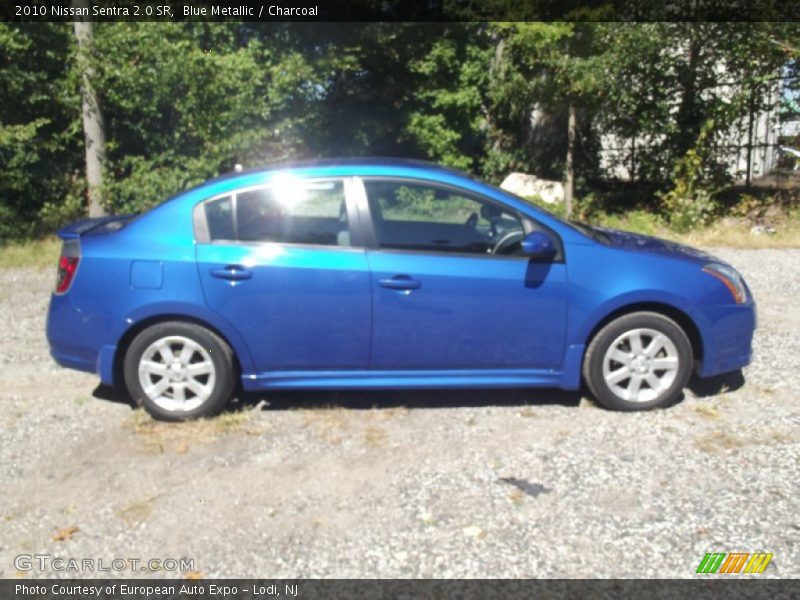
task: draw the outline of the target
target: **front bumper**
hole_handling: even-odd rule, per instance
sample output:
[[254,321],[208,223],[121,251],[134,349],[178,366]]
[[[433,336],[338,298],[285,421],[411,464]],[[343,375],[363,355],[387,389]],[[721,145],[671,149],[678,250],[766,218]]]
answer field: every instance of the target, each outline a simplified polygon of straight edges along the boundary
[[736,370],[750,364],[752,357],[752,341],[757,322],[756,315],[756,304],[751,300],[744,304],[738,305],[729,304],[706,307],[702,309],[702,318],[697,321],[702,322],[701,333],[703,344],[703,353],[698,370],[700,377],[708,377]]

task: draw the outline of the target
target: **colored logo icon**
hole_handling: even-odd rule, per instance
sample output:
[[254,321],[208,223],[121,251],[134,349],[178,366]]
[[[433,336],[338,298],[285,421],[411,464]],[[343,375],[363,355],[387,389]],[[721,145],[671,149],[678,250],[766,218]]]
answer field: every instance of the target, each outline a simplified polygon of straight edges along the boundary
[[773,557],[773,553],[706,553],[696,571],[701,574],[737,574],[741,573],[750,574],[760,574],[764,572]]

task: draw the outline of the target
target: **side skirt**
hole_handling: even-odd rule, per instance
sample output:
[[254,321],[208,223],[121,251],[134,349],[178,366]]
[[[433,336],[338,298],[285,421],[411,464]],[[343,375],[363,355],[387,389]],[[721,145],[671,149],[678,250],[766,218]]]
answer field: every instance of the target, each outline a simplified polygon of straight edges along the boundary
[[273,371],[256,374],[246,374],[242,376],[243,388],[248,391],[275,389],[339,389],[448,388],[539,387],[563,387],[563,377],[562,372],[547,370],[507,369],[484,370],[388,371]]

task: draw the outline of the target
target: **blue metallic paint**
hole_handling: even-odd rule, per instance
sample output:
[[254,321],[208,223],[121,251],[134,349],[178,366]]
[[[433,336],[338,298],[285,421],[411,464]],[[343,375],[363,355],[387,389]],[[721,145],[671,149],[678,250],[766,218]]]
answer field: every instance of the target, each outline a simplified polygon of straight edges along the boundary
[[[413,252],[369,251],[367,255],[373,281],[373,319],[371,367],[375,369],[417,369],[510,368],[559,369],[563,353],[568,301],[565,264],[554,263],[534,263],[523,258],[437,255],[420,256]],[[377,281],[402,273],[420,280],[420,291],[405,292],[382,288]]]
[[[275,244],[197,244],[197,267],[208,305],[229,322],[235,323],[251,352],[255,373],[273,370],[346,369],[366,369],[369,364],[371,306],[368,267],[363,249],[294,247]],[[242,282],[232,282],[211,276],[210,271],[230,264],[245,265],[252,273],[252,278]]]
[[161,288],[163,284],[163,263],[159,261],[146,261],[138,260],[131,263],[130,284],[132,289],[148,289],[157,290]]
[[[578,389],[584,351],[593,330],[610,314],[641,303],[662,305],[685,315],[696,325],[703,350],[699,373],[707,376],[745,366],[750,360],[756,307],[751,299],[737,306],[723,283],[700,270],[708,262],[722,262],[691,248],[635,234],[603,230],[611,242],[598,242],[561,220],[491,186],[446,169],[409,161],[359,160],[293,166],[296,177],[406,177],[456,186],[502,203],[550,229],[563,242],[565,262],[543,264],[515,257],[483,257],[384,251],[373,249],[260,244],[196,243],[191,211],[200,201],[241,188],[266,183],[284,167],[220,178],[178,195],[113,232],[84,220],[61,231],[62,238],[80,239],[81,263],[68,293],[52,296],[46,329],[53,356],[63,366],[99,373],[104,383],[114,383],[114,368],[125,333],[149,320],[188,318],[209,325],[229,342],[241,367],[244,389],[323,387],[404,387],[555,386]],[[243,264],[254,273],[250,279],[232,282],[210,276],[210,270]],[[420,289],[398,291],[381,286],[379,281],[399,275],[420,280]],[[161,265],[159,279],[152,265]]]

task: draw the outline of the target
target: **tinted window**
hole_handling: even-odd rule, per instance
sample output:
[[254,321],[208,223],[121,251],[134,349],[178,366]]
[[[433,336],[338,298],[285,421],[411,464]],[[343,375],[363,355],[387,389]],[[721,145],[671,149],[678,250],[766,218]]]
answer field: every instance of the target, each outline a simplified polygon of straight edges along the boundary
[[210,238],[213,240],[231,240],[235,239],[232,210],[232,198],[229,196],[206,203],[205,206],[206,220],[208,225]]
[[518,248],[522,237],[523,227],[517,216],[493,203],[449,188],[419,183],[367,180],[365,184],[380,248],[482,254],[513,254]]
[[342,181],[306,181],[291,179],[281,179],[268,186],[236,193],[232,201],[228,198],[207,203],[206,212],[211,240],[226,240],[350,246],[349,229]]

